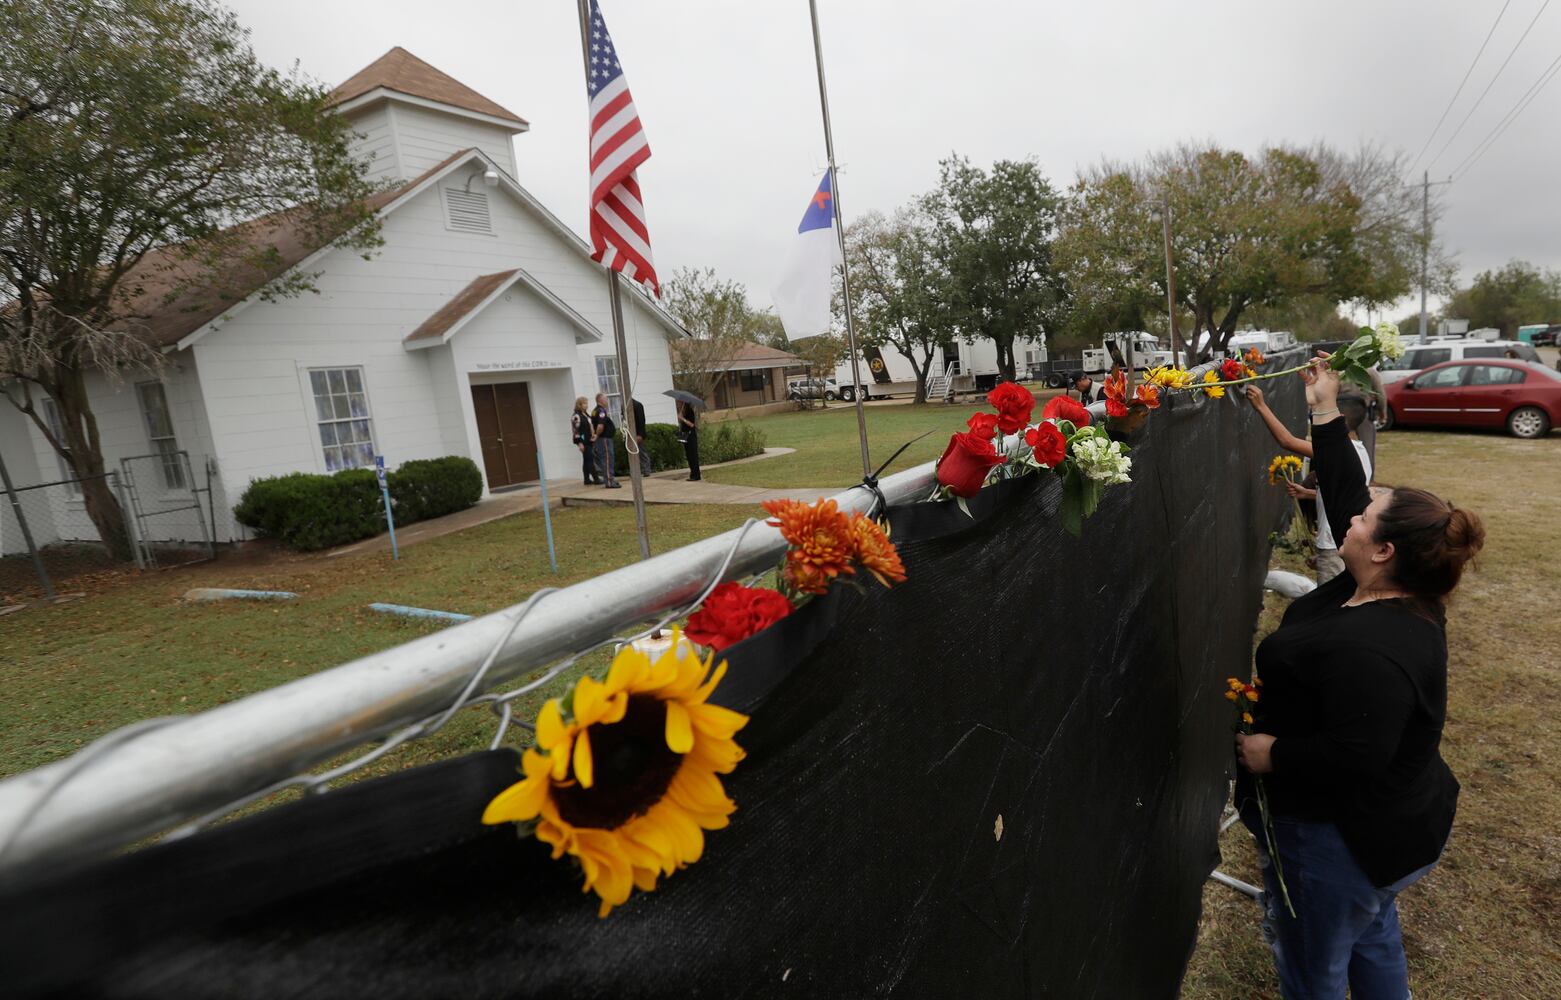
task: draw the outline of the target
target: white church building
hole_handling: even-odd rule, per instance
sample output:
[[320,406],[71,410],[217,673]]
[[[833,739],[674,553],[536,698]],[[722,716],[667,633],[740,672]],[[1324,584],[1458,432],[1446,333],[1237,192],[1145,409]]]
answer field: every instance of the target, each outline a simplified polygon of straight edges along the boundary
[[[136,488],[146,503],[189,501],[188,488],[209,485],[216,542],[247,538],[230,511],[251,480],[259,477],[372,465],[377,453],[393,468],[405,460],[463,454],[479,464],[489,491],[537,480],[539,453],[549,479],[579,475],[580,455],[569,439],[573,400],[602,391],[621,399],[605,274],[579,236],[518,183],[512,140],[530,128],[523,119],[397,47],[332,91],[331,106],[351,121],[373,178],[402,182],[374,198],[385,242],[366,260],[360,252],[309,246],[281,228],[270,234],[287,263],[316,273],[317,293],[265,301],[257,293],[238,301],[182,301],[154,311],[144,328],[170,362],[160,380],[112,384],[96,375],[89,384],[109,469],[133,455],[189,453],[189,474],[172,460],[155,476],[140,475]],[[688,333],[642,292],[623,281],[624,320],[632,388],[651,421],[674,422],[668,340]],[[0,449],[18,486],[70,477],[38,429],[10,405],[0,402]],[[40,542],[97,537],[78,500],[31,529]],[[6,523],[0,542],[11,553],[16,531]]]

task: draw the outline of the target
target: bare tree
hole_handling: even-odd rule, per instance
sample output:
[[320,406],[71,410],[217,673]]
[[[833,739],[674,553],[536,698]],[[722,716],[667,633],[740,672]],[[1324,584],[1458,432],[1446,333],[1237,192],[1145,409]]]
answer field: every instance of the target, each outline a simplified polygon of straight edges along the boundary
[[[29,417],[82,482],[86,509],[106,546],[121,558],[129,553],[122,512],[106,482],[100,430],[88,394],[88,374],[100,373],[113,382],[128,372],[158,372],[164,364],[163,346],[147,339],[147,315],[195,297],[236,299],[257,290],[266,298],[310,289],[315,275],[287,268],[277,245],[281,238],[367,249],[378,244],[378,229],[366,198],[374,191],[350,151],[350,125],[324,107],[326,91],[298,74],[284,75],[259,64],[234,16],[208,0],[76,0],[11,0],[2,9],[0,63],[0,365],[6,399]],[[40,412],[40,393],[53,401],[60,421],[57,428]]]

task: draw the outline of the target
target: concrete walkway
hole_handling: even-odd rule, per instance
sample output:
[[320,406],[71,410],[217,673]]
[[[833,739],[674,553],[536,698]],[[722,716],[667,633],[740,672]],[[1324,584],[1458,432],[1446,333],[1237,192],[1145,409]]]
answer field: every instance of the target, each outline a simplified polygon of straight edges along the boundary
[[[762,501],[782,498],[810,501],[839,492],[844,486],[834,489],[774,489],[688,481],[686,468],[652,474],[644,480],[646,504],[722,504],[758,506]],[[541,485],[534,484],[491,494],[469,509],[397,529],[397,543],[400,548],[517,514],[542,509]],[[623,477],[623,488],[611,491],[601,486],[587,486],[576,478],[547,481],[548,506],[633,506],[633,495],[628,476]],[[388,533],[327,552],[330,557],[391,550]],[[794,452],[788,448],[765,448],[765,454],[705,467],[714,468],[763,460]]]

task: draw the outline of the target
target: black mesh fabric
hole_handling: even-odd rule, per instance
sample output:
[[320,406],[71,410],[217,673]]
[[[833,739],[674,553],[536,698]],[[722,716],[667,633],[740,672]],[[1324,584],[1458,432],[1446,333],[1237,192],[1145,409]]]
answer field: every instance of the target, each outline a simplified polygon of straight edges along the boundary
[[[1226,793],[1231,721],[1222,678],[1247,673],[1271,530],[1281,523],[1288,500],[1264,480],[1272,444],[1244,403],[1180,398],[1157,410],[1133,439],[1133,486],[1111,488],[1078,539],[1058,527],[1059,484],[1049,473],[1001,485],[966,517],[952,505],[895,512],[892,527],[910,578],[892,590],[845,591],[729,652],[733,681],[718,698],[753,712],[739,739],[750,755],[726,785],[739,806],[730,828],[708,835],[703,860],[599,920],[575,868],[510,830],[479,827],[482,805],[516,776],[513,751],[479,754],[346,789],[84,869],[39,873],[0,896],[0,957],[10,995],[89,997],[878,997],[1174,998],[1195,936],[1202,883],[1216,859],[1216,826]],[[1298,382],[1283,379],[1268,391],[1271,406],[1297,424],[1303,405]]]

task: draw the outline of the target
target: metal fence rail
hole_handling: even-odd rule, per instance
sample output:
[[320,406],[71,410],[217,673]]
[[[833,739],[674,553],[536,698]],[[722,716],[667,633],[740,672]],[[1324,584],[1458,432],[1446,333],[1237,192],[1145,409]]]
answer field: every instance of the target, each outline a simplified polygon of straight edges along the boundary
[[87,512],[84,490],[101,481],[120,503],[127,534],[134,535],[117,473],[111,471],[95,476],[17,485],[0,459],[0,606],[54,599],[58,594],[70,592],[80,577],[124,568],[101,542],[96,525]]
[[[0,782],[0,873],[26,865],[59,862],[121,847],[256,793],[350,749],[449,708],[497,646],[497,654],[477,691],[495,689],[555,660],[596,644],[697,598],[725,563],[724,580],[768,569],[786,548],[778,530],[759,524],[706,539],[543,596],[516,627],[513,619],[522,604],[187,718],[155,721],[93,756],[91,746],[76,756]],[[879,488],[890,505],[923,499],[935,484],[932,462],[884,479]],[[867,511],[877,500],[869,489],[855,488],[835,497],[843,509]]]

